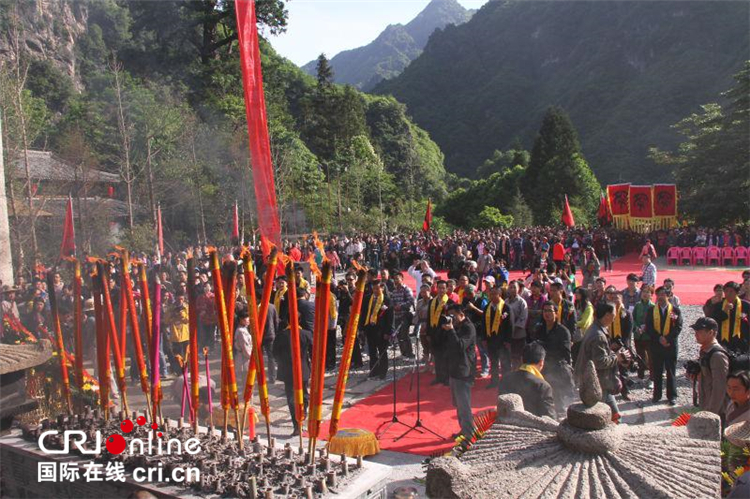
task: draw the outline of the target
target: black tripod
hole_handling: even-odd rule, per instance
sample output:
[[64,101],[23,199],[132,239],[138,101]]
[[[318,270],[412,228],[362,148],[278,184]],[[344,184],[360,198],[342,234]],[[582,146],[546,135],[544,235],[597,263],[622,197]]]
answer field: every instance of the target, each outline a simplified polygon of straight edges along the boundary
[[[391,342],[390,346],[393,353],[392,358],[392,368],[393,372],[392,383],[393,390],[392,399],[392,418],[387,424],[375,437],[379,439],[395,424],[399,424],[408,427],[410,426],[402,422],[398,418],[396,412],[396,401],[397,397],[396,390],[396,346],[395,342]],[[386,351],[386,356],[388,355]],[[380,360],[382,360],[382,356]]]
[[401,435],[397,437],[394,441],[400,440],[412,431],[416,431],[420,433],[424,433],[422,430],[426,431],[443,440],[443,437],[434,431],[424,425],[421,419],[421,414],[420,410],[421,406],[420,385],[420,372],[421,368],[420,345],[421,344],[418,333],[416,336],[416,346],[415,350],[416,354],[415,360],[416,364],[417,399],[417,412],[415,424],[411,426],[407,425],[409,429]]

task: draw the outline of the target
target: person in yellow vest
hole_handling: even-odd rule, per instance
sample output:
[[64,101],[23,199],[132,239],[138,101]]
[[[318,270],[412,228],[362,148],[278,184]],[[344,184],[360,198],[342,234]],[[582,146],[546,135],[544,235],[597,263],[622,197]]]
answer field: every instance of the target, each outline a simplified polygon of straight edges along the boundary
[[437,281],[437,295],[429,302],[428,313],[427,334],[430,341],[430,347],[434,358],[435,372],[436,378],[430,383],[433,385],[441,383],[447,386],[449,385],[449,377],[447,355],[447,351],[445,341],[445,336],[441,327],[441,317],[445,314],[446,308],[449,303],[454,303],[449,298],[447,284],[444,280]]
[[645,330],[651,341],[651,351],[654,387],[652,401],[657,404],[662,398],[663,376],[666,370],[667,385],[666,390],[669,405],[674,406],[676,402],[677,392],[675,379],[678,351],[678,337],[682,329],[683,321],[680,309],[673,306],[668,300],[667,290],[663,287],[658,287],[656,291],[657,301],[650,313],[646,315]]
[[733,280],[723,285],[724,299],[713,306],[713,313],[709,316],[718,322],[718,343],[736,355],[747,355],[750,350],[750,303],[739,298],[740,285]]
[[389,298],[385,294],[385,282],[377,280],[373,282],[372,293],[362,306],[363,313],[360,319],[360,327],[365,331],[368,347],[370,371],[369,378],[378,377],[385,380],[388,370],[388,347],[395,334],[394,315]]
[[281,276],[276,279],[274,292],[272,293],[271,302],[274,306],[279,317],[288,319],[288,299],[287,301],[288,283],[285,276]]
[[[177,294],[174,303],[170,308],[168,317],[169,337],[173,356],[180,355],[184,360],[186,357],[186,352],[189,340],[189,316],[188,305],[184,294]],[[181,370],[175,361],[173,364],[173,371],[177,374],[181,374]]]
[[504,394],[514,393],[520,395],[523,402],[524,410],[540,417],[548,417],[556,420],[556,413],[552,387],[545,379],[542,373],[545,365],[546,352],[543,346],[537,342],[526,344],[522,353],[523,364],[515,371],[503,378],[500,384],[499,393]]
[[504,378],[511,370],[511,344],[513,325],[512,312],[501,297],[501,289],[492,286],[489,290],[490,303],[484,310],[484,316],[481,322],[482,326],[479,330],[481,340],[484,344],[488,354],[490,362],[489,366],[491,381],[486,389],[494,388],[499,385],[501,371]]

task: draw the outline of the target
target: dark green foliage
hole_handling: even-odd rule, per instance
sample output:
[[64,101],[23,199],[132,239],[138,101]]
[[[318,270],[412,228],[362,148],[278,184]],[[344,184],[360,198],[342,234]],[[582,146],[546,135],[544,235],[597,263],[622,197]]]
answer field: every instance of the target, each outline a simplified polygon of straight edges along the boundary
[[746,61],[741,71],[736,74],[734,87],[722,94],[724,103],[703,105],[701,113],[694,113],[673,126],[683,137],[683,141],[675,152],[664,152],[652,148],[652,156],[657,162],[675,167],[679,198],[678,209],[692,219],[701,224],[713,226],[736,223],[749,223],[750,216],[750,61]]
[[36,97],[43,99],[49,109],[54,112],[62,112],[66,107],[75,90],[69,78],[59,69],[49,61],[37,60],[30,61],[27,83],[27,87],[32,93]]
[[506,150],[515,136],[529,148],[542,117],[549,105],[559,105],[568,111],[580,134],[582,150],[602,184],[618,181],[653,182],[670,180],[670,169],[657,167],[645,156],[651,143],[670,148],[677,145],[679,136],[668,127],[731,85],[731,76],[750,52],[749,2],[678,1],[666,2],[610,2],[492,1],[485,4],[467,23],[435,32],[423,52],[398,78],[380,83],[377,93],[392,94],[407,106],[416,123],[427,130],[444,152],[449,170],[472,177],[478,166],[496,150]]
[[530,162],[521,189],[524,198],[530,206],[534,215],[534,220],[537,224],[546,225],[556,224],[560,219],[554,215],[554,209],[562,207],[566,194],[572,207],[578,207],[585,213],[592,212],[596,209],[600,186],[581,154],[577,134],[569,118],[561,108],[552,107],[547,112],[543,119],[531,153]]
[[523,150],[518,143],[515,148],[504,151],[495,150],[491,157],[484,162],[477,170],[476,175],[479,178],[486,178],[495,173],[499,173],[518,165],[525,167],[529,165],[530,156],[528,151]]

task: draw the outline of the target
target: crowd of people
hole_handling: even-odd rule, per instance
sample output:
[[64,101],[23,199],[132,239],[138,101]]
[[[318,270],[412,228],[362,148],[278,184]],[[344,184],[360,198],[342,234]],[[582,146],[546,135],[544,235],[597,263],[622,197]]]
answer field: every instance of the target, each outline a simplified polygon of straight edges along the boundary
[[[389,369],[388,347],[400,350],[401,357],[426,363],[435,375],[432,383],[450,386],[462,435],[472,435],[471,393],[476,377],[490,377],[489,389],[520,394],[528,411],[559,420],[574,397],[586,363],[593,361],[614,421],[621,419],[617,400],[627,400],[635,377],[652,387],[652,402],[677,403],[678,336],[684,331],[681,304],[671,280],[658,281],[654,260],[660,252],[662,234],[641,235],[612,229],[580,230],[539,227],[523,229],[458,232],[442,238],[433,233],[330,237],[321,244],[312,237],[285,243],[283,250],[295,263],[304,379],[309,378],[315,308],[310,296],[314,291],[306,262],[329,260],[337,272],[328,313],[328,346],[325,368],[334,370],[355,291],[356,267],[368,267],[367,280],[352,361],[352,369],[367,369],[368,376],[385,379]],[[696,382],[699,406],[721,415],[727,423],[750,419],[747,355],[750,343],[750,272],[744,272],[741,281],[718,285],[704,307],[705,317],[690,325],[702,350],[698,368],[689,372]],[[45,338],[50,330],[50,292],[57,297],[65,345],[72,351],[74,290],[62,268],[54,271],[54,289],[48,289],[43,273],[2,287],[3,342],[24,341],[24,335]],[[161,346],[162,377],[181,375],[180,357],[185,358],[189,335],[187,251],[160,256],[133,255],[145,264],[150,275],[159,277],[162,288],[162,330],[168,332]],[[289,283],[284,275],[275,278],[262,344],[269,383],[284,382],[290,413],[294,414],[289,323]],[[196,262],[198,337],[200,346],[215,350],[219,336],[207,248],[190,248]],[[237,272],[234,343],[240,370],[245,369],[252,353],[244,278]],[[641,273],[628,275],[625,290],[607,284],[606,270],[611,269],[612,258],[631,251],[639,252],[644,264]],[[94,303],[85,285],[83,331],[86,362],[95,359]],[[109,284],[114,310],[119,310],[120,267],[113,253]],[[257,276],[264,276],[264,263],[260,247],[251,248]],[[700,236],[702,229],[667,231],[667,238]],[[222,248],[222,254],[240,259],[238,248]],[[524,278],[511,280],[509,270],[524,270]],[[726,231],[736,242],[745,235],[740,230]],[[130,361],[130,376],[137,380],[135,362]],[[258,298],[263,285],[259,279],[255,284]],[[407,276],[415,280],[415,289],[406,283]],[[128,357],[132,358],[132,342],[128,342]],[[138,282],[135,267],[132,281]]]

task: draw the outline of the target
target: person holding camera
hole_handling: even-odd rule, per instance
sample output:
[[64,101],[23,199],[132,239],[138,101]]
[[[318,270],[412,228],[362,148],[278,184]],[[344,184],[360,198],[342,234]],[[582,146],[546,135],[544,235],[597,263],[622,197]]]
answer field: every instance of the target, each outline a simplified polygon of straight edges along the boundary
[[444,334],[452,399],[453,403],[457,410],[457,415],[462,435],[468,440],[473,435],[473,418],[471,406],[471,392],[476,372],[476,333],[475,328],[471,321],[467,319],[464,307],[458,304],[450,303],[446,308],[446,314],[441,321],[441,328]]
[[654,388],[652,402],[657,403],[662,399],[663,375],[666,370],[667,385],[666,389],[669,406],[675,406],[677,393],[675,380],[678,351],[678,337],[682,328],[682,315],[680,309],[673,306],[668,300],[667,290],[663,287],[656,288],[657,301],[650,313],[646,314],[645,331],[651,341],[651,348]]
[[437,281],[437,295],[430,301],[428,309],[428,315],[427,334],[434,360],[435,373],[436,377],[430,384],[433,385],[441,383],[445,385],[449,385],[449,378],[447,356],[447,349],[444,339],[445,336],[441,327],[441,318],[447,310],[447,305],[455,303],[450,301],[447,292],[447,283],[443,280]]
[[723,410],[726,403],[727,391],[727,377],[729,369],[729,358],[725,349],[718,343],[717,338],[718,324],[711,318],[701,317],[690,327],[694,330],[696,341],[700,346],[700,374],[694,374],[690,376],[697,376],[699,389],[699,405],[702,410],[712,412],[723,417]]
[[611,325],[615,316],[615,306],[609,303],[601,302],[596,304],[594,315],[594,321],[586,332],[581,344],[575,366],[575,377],[579,385],[582,383],[585,368],[590,360],[594,363],[604,396],[603,401],[612,409],[612,418],[613,422],[619,422],[620,414],[614,395],[618,392],[618,386],[617,371],[619,364],[628,362],[629,358],[625,352],[613,352],[610,346],[608,329]]

